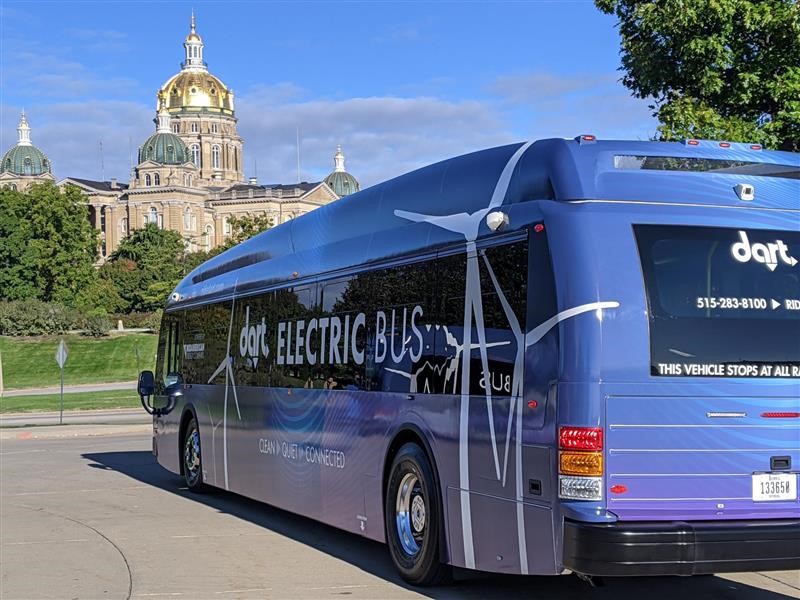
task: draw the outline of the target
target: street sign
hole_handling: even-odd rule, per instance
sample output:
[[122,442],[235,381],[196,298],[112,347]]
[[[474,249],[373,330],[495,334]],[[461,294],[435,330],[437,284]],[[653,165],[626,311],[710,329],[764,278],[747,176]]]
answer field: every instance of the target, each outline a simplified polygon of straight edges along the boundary
[[68,357],[68,349],[63,339],[61,339],[55,354],[55,358],[60,370],[61,377],[60,410],[60,424],[63,424],[63,399],[64,377],[64,366]]
[[63,369],[68,357],[68,349],[63,339],[60,342],[55,354],[55,358],[58,365],[60,369]]

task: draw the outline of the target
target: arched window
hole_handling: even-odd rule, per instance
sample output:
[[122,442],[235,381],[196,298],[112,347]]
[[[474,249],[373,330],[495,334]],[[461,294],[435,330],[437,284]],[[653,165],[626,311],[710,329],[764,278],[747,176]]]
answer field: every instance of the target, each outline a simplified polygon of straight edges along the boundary
[[151,187],[151,178],[150,174],[146,174],[145,177],[145,186],[149,187],[150,185]]
[[159,173],[154,173],[153,178],[154,176],[154,184],[155,186],[159,186],[160,184],[160,177]]
[[220,147],[215,144],[212,148],[212,168],[216,169],[220,169]]
[[188,206],[185,210],[184,215],[183,222],[185,231],[186,230],[190,230],[191,228],[191,210]]
[[192,161],[196,167],[200,168],[201,165],[200,160],[201,160],[200,153],[200,148],[199,144],[193,144],[191,147],[191,151]]

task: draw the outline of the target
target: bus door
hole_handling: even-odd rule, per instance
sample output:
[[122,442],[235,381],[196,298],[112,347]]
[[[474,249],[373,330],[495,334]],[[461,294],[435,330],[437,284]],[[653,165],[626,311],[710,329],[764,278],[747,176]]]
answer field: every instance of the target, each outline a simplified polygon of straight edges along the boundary
[[175,402],[183,387],[183,378],[181,372],[182,357],[180,322],[180,317],[168,314],[163,318],[159,334],[158,351],[155,378],[155,389],[153,407],[158,408],[164,408]]

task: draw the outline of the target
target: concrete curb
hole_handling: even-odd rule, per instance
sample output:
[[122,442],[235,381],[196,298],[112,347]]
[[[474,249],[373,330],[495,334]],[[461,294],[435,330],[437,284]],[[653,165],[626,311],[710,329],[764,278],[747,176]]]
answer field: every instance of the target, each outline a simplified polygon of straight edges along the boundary
[[152,423],[142,424],[123,424],[117,425],[107,424],[71,425],[53,425],[26,427],[0,428],[0,441],[14,440],[72,439],[82,437],[98,437],[128,435],[141,435],[152,431]]

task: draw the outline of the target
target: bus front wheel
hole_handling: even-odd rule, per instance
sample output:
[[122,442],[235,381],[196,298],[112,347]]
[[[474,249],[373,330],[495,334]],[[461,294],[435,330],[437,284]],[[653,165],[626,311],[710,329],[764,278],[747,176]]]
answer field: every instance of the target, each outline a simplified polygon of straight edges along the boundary
[[401,447],[393,460],[388,480],[385,503],[385,521],[387,540],[391,556],[403,579],[413,585],[423,586],[444,583],[448,578],[451,569],[439,561],[443,523],[441,501],[435,482],[431,465],[424,451],[417,444],[407,443]]
[[193,415],[186,425],[183,436],[182,449],[183,473],[188,489],[193,492],[202,493],[207,489],[204,483],[203,478],[202,460],[199,429],[196,419]]

